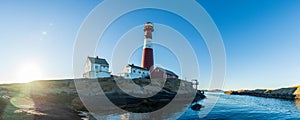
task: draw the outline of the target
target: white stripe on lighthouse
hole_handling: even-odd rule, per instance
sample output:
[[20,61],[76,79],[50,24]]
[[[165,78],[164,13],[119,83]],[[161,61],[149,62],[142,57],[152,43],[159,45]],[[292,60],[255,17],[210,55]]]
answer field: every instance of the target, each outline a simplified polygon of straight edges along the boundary
[[145,38],[144,41],[144,48],[152,48],[152,39],[150,38]]

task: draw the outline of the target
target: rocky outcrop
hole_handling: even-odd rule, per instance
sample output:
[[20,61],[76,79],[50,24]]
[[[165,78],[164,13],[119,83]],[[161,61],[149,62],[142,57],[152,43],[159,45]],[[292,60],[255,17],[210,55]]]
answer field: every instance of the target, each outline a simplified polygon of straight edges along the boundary
[[[24,119],[27,117],[34,119],[57,119],[72,120],[81,119],[76,111],[87,111],[80,98],[76,88],[81,85],[75,85],[74,79],[69,79],[65,80],[50,80],[34,81],[29,83],[15,84],[0,84],[0,120],[5,119],[3,115],[10,117],[6,119]],[[205,97],[202,92],[198,91],[195,96],[185,96],[189,93],[195,91],[190,82],[184,81],[177,79],[168,79],[165,83],[161,83],[159,80],[147,89],[142,89],[142,87],[150,84],[149,79],[137,79],[133,81],[140,86],[135,90],[129,92],[145,94],[152,94],[153,90],[159,89],[158,85],[165,85],[157,94],[145,99],[139,98],[135,98],[125,93],[120,89],[119,89],[115,79],[110,78],[93,80],[89,79],[81,81],[86,81],[89,93],[96,94],[93,96],[99,96],[100,93],[94,92],[94,87],[101,87],[105,94],[105,99],[108,98],[121,108],[125,110],[136,112],[142,112],[153,111],[165,106],[170,102],[175,95],[183,95],[179,100],[177,105],[184,106],[184,99],[189,98],[195,98],[195,100],[203,99]],[[19,108],[13,106],[19,105],[20,106],[26,105],[29,101],[33,105],[28,108],[19,110]],[[104,108],[106,112],[115,112],[110,110],[110,108]],[[177,92],[179,88],[179,85],[183,87],[180,92]],[[101,103],[102,99],[97,99],[96,103]],[[13,104],[9,101],[14,101],[19,104]],[[15,113],[15,110],[22,112]],[[88,87],[92,85],[92,89]],[[126,87],[132,87],[131,85]],[[28,102],[24,102],[26,99]]]
[[264,89],[248,90],[243,90],[231,91],[227,91],[223,92],[226,94],[235,95],[246,95],[262,97],[274,98],[289,99],[300,99],[300,86],[296,86],[296,87],[283,88],[272,90]]
[[[98,99],[94,98],[98,101],[95,102],[91,100],[95,99],[93,98],[90,99],[90,96],[94,96],[93,93],[87,93],[87,90],[92,90],[96,87],[94,85],[99,82],[101,89],[102,87],[103,92],[98,94],[102,99],[102,95],[106,97],[115,105],[124,110],[136,113],[142,113],[155,111],[162,108],[168,104],[173,100],[175,96],[177,96],[176,101],[179,102],[192,102],[191,97],[196,99],[193,101],[199,100],[205,98],[204,94],[198,90],[197,94],[195,90],[192,86],[192,83],[173,78],[169,78],[162,82],[164,80],[156,79],[151,79],[151,85],[148,79],[141,79],[129,80],[118,78],[113,79],[109,78],[109,79],[88,80],[82,79],[78,79],[77,82],[80,83],[77,87],[80,92],[79,95],[86,95],[91,94],[82,98],[83,102],[90,104],[90,103],[94,105],[98,103],[106,103],[105,101],[99,102],[100,98]],[[101,108],[94,108],[98,111],[102,111]],[[104,109],[114,109],[108,106]],[[147,95],[147,97],[138,97],[143,95]],[[134,96],[128,94],[133,94],[137,96]],[[147,87],[141,87],[147,85]],[[136,84],[131,84],[134,82]]]
[[300,86],[297,86],[297,88],[293,94],[295,95],[295,99],[300,99]]

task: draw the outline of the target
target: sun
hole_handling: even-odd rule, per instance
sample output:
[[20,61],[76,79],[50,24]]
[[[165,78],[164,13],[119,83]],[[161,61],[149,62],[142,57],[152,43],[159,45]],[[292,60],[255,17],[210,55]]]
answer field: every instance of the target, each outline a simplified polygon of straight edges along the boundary
[[40,68],[37,63],[33,62],[34,63],[25,63],[21,65],[20,66],[18,78],[18,82],[23,83],[30,82],[34,80],[40,80],[42,77],[42,73],[40,69]]

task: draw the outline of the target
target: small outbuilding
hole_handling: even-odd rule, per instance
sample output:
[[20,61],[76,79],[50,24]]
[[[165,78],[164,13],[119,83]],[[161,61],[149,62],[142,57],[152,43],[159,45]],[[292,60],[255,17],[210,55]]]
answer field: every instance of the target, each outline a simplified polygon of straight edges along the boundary
[[120,77],[121,76],[127,79],[131,79],[142,78],[146,78],[148,77],[149,79],[149,70],[138,66],[136,66],[133,64],[129,64],[124,67],[126,68],[124,68],[122,73],[120,73]]
[[178,75],[177,75],[173,72],[169,70],[159,67],[154,68],[156,69],[150,70],[150,77],[153,78],[178,78]]
[[85,67],[85,71],[83,75],[83,77],[88,78],[107,78],[111,76],[111,73],[109,71],[109,66],[108,62],[104,59],[100,58],[97,56],[95,57],[88,57],[86,63]]

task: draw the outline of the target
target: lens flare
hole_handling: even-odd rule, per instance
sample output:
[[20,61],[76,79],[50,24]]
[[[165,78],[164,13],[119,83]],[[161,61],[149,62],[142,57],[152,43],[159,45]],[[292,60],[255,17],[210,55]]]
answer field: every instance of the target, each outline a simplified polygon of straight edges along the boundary
[[37,63],[33,62],[31,63],[26,63],[21,65],[19,70],[18,80],[17,82],[23,83],[30,82],[34,80],[38,80],[42,78],[42,73]]

